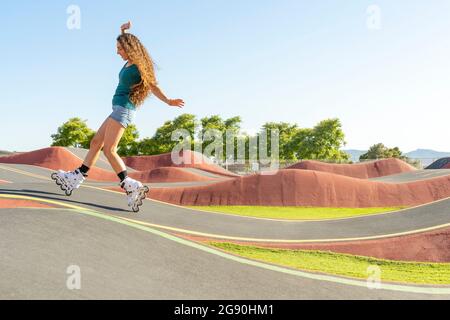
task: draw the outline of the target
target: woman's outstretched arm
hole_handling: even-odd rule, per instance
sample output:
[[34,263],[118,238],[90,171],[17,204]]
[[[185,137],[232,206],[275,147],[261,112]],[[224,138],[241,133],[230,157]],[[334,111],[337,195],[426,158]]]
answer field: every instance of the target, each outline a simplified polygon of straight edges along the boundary
[[151,88],[151,92],[158,98],[162,101],[171,106],[179,107],[180,108],[184,106],[184,101],[181,99],[168,99],[163,93],[158,86],[153,86],[152,84]]

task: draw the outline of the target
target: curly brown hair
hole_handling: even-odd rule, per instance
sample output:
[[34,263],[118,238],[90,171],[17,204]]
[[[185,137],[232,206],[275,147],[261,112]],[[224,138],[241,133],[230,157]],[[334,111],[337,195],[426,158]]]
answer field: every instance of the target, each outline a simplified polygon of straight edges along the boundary
[[129,58],[129,62],[136,65],[141,75],[141,82],[133,86],[130,93],[130,101],[137,106],[140,106],[151,93],[151,86],[156,86],[157,84],[154,69],[154,63],[146,49],[135,35],[128,33],[123,33],[117,37],[117,41],[118,41]]

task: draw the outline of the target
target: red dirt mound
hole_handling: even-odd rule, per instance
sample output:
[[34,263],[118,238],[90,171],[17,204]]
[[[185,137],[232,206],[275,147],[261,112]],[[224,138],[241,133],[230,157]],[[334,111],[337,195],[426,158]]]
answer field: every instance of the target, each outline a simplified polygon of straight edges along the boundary
[[[79,165],[81,161],[68,151],[61,147],[50,147],[28,152],[6,156],[0,158],[0,163],[26,164],[39,166],[55,170],[58,169],[68,170]],[[55,164],[61,167],[55,167]]]
[[[51,147],[42,149],[35,151],[7,156],[0,158],[0,163],[26,164],[44,167],[55,171],[59,169],[67,171],[72,170],[82,165],[82,161],[73,154],[62,147]],[[159,168],[159,169],[136,172],[129,173],[129,176],[142,182],[175,182],[198,181],[203,181],[212,180],[212,178],[202,176],[195,173],[189,172],[180,168]],[[114,182],[118,180],[117,176],[114,172],[102,169],[94,166],[90,169],[89,173],[88,180],[105,181],[110,181]]]
[[0,208],[4,209],[5,208],[15,208],[24,207],[43,208],[52,208],[52,206],[34,201],[26,200],[10,199],[0,198]]
[[302,161],[285,169],[297,169],[321,171],[362,179],[366,179],[379,177],[408,172],[416,170],[414,167],[403,161],[395,158],[391,158],[366,163],[346,164],[333,164],[310,160]]
[[187,150],[186,152],[181,151],[178,163],[172,162],[172,153],[167,153],[159,155],[147,156],[140,156],[124,157],[122,158],[125,164],[129,167],[139,171],[150,170],[162,167],[180,167],[195,168],[221,175],[235,177],[237,175],[222,168],[214,163],[206,157],[199,153]]
[[208,177],[204,176],[184,170],[183,168],[171,167],[161,167],[148,171],[141,171],[130,173],[129,172],[129,176],[140,181],[145,182],[160,183],[179,182],[202,181],[209,181],[215,179]]
[[[230,241],[237,244],[252,245],[262,247],[287,249],[328,251],[390,260],[405,261],[428,262],[433,262],[446,263],[450,262],[450,228],[445,228],[437,230],[421,233],[381,239],[354,241],[348,241],[328,243],[280,243],[252,242]],[[222,242],[231,242],[228,240],[220,240],[204,237],[180,235],[191,240],[205,242],[209,241]]]
[[417,205],[430,202],[450,196],[450,176],[442,177],[421,181],[399,184],[391,184],[380,182],[364,180],[317,171],[303,170],[281,170],[272,175],[260,174],[237,178],[207,186],[183,187],[164,189],[160,188],[151,190],[150,195],[153,199],[180,205],[247,205],[292,206],[343,207],[376,207]]
[[[0,158],[0,163],[26,164],[44,167],[55,171],[59,169],[67,171],[72,170],[82,165],[82,161],[63,147],[50,147],[29,152],[3,157]],[[116,181],[118,176],[114,173],[100,168],[94,167],[89,171],[89,175],[88,179],[102,181]]]

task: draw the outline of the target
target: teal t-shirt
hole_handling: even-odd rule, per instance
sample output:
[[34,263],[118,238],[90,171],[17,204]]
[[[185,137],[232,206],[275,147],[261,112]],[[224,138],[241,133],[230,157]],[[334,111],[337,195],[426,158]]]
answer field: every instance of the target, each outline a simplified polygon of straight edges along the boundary
[[116,91],[113,97],[112,104],[121,106],[130,109],[135,109],[135,105],[130,101],[129,96],[132,86],[139,83],[141,79],[140,73],[136,65],[134,64],[128,67],[126,67],[126,63],[119,73],[119,83],[117,87]]

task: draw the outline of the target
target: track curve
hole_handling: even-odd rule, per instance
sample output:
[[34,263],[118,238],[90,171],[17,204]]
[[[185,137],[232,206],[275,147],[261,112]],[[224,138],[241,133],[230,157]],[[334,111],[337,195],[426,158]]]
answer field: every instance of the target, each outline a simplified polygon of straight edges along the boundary
[[[450,204],[448,199],[402,212],[340,221],[307,222],[283,222],[215,214],[187,209],[150,200],[146,201],[139,214],[132,214],[127,208],[125,195],[101,189],[94,185],[84,185],[68,198],[49,179],[49,170],[30,166],[0,165],[0,178],[13,182],[0,185],[0,198],[28,197],[61,204],[66,209],[0,209],[0,249],[2,253],[0,285],[2,289],[0,296],[7,299],[24,298],[63,298],[88,299],[103,298],[190,299],[302,299],[411,299],[450,298],[450,289],[384,284],[383,290],[369,290],[364,281],[301,272],[235,257],[175,236],[173,228],[209,233],[222,233],[229,236],[295,239],[321,239],[375,236],[392,232],[405,232],[450,222]],[[67,267],[78,264],[83,275],[82,290],[68,290],[66,286]]]

